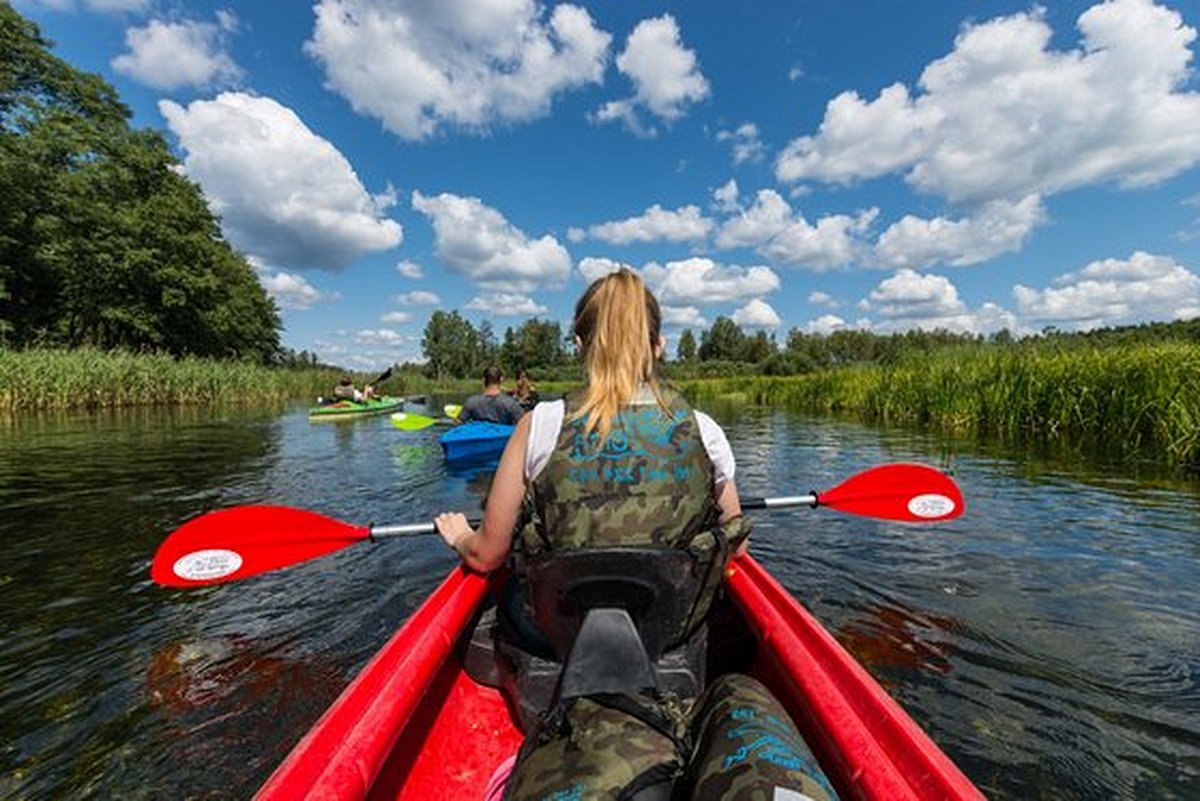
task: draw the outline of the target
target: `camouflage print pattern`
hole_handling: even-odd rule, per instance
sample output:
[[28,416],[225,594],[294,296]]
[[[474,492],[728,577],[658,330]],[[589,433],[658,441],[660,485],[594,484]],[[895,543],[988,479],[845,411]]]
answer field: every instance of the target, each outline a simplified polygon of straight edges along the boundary
[[580,698],[568,703],[557,720],[543,724],[540,730],[531,733],[509,780],[505,796],[506,801],[589,801],[614,799],[645,771],[662,765],[669,776],[676,777],[683,772],[682,760],[675,740],[636,717],[601,704],[589,698]]
[[567,396],[564,420],[557,445],[526,496],[531,519],[521,534],[526,555],[533,556],[545,551],[622,546],[686,547],[695,536],[712,526],[719,515],[715,501],[713,467],[702,442],[697,420],[680,394],[664,389],[667,409],[654,402],[627,406],[619,414],[607,439],[601,443],[598,433],[584,434],[584,419],[571,419],[581,400],[577,392]]
[[836,800],[837,796],[790,717],[770,692],[756,680],[743,674],[727,674],[712,684],[700,702],[692,723],[693,737],[696,747],[687,772],[692,791],[689,797],[703,801],[771,801],[778,799],[824,801]]
[[722,580],[725,561],[750,530],[741,517],[719,525],[720,511],[714,496],[714,469],[703,443],[696,417],[680,394],[664,388],[665,409],[657,403],[628,405],[619,415],[607,440],[601,444],[598,434],[584,435],[584,419],[571,419],[582,397],[576,393],[566,397],[564,421],[556,447],[539,475],[526,492],[519,543],[518,573],[522,560],[544,558],[556,551],[611,547],[657,547],[689,549],[695,557],[700,578],[698,595],[693,611],[672,642],[681,643],[702,620]]

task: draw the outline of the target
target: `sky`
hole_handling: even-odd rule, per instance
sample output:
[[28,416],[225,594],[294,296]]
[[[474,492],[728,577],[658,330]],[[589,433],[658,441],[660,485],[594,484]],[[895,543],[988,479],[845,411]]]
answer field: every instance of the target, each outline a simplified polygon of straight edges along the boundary
[[1200,5],[1196,0],[1026,3],[991,0],[911,3],[847,0],[538,3],[527,0],[318,0],[314,2],[192,3],[162,0],[16,0],[16,9],[38,23],[60,57],[115,84],[138,126],[159,129],[282,311],[284,345],[357,370],[421,359],[421,334],[434,309],[458,310],[476,325],[487,319],[499,335],[533,316],[569,324],[575,301],[589,282],[622,264],[639,271],[662,303],[669,354],[684,328],[697,333],[725,315],[749,333],[765,330],[785,343],[789,331],[949,329],[980,334],[1080,329],[1200,317],[1200,88],[1196,60]]

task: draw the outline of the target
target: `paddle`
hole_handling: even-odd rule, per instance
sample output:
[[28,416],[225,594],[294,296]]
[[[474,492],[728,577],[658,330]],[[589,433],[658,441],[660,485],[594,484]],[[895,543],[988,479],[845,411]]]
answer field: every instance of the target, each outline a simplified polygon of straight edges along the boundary
[[390,415],[392,425],[404,431],[419,431],[434,425],[453,425],[454,420],[447,418],[435,418],[407,412],[398,412]]
[[[201,514],[174,531],[160,546],[152,562],[151,577],[157,584],[174,587],[194,587],[241,579],[321,556],[365,540],[435,533],[434,523],[423,523],[381,526],[349,524],[317,513],[281,506],[247,505]],[[964,505],[961,493],[951,478],[935,469],[919,464],[887,464],[869,469],[822,493],[776,498],[741,498],[742,509],[770,509],[796,506],[827,507],[852,514],[908,522],[930,522],[951,519],[963,514]]]
[[462,411],[462,406],[459,404],[447,404],[443,406],[443,411],[446,417],[456,421]]

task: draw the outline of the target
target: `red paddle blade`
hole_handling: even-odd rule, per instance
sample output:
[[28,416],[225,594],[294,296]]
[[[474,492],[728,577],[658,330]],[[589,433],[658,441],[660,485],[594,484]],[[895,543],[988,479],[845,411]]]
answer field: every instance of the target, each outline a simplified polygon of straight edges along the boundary
[[837,486],[817,496],[819,504],[850,513],[878,518],[911,522],[931,522],[951,519],[960,516],[966,507],[958,486],[947,475],[925,465],[898,463],[878,466],[859,473]]
[[210,512],[194,518],[169,535],[156,552],[151,568],[151,577],[157,584],[173,587],[193,587],[237,580],[320,556],[369,538],[369,527],[352,525],[316,513],[281,506],[251,505]]

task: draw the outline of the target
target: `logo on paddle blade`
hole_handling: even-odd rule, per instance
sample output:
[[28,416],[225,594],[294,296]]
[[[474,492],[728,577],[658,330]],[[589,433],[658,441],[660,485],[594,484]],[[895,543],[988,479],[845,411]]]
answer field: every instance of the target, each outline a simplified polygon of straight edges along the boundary
[[909,512],[916,517],[924,519],[935,519],[950,515],[955,509],[955,501],[941,494],[930,493],[916,496],[909,500],[907,507]]
[[226,577],[237,571],[244,564],[240,554],[234,551],[225,549],[206,549],[187,554],[177,559],[172,568],[175,575],[188,581],[204,581]]

